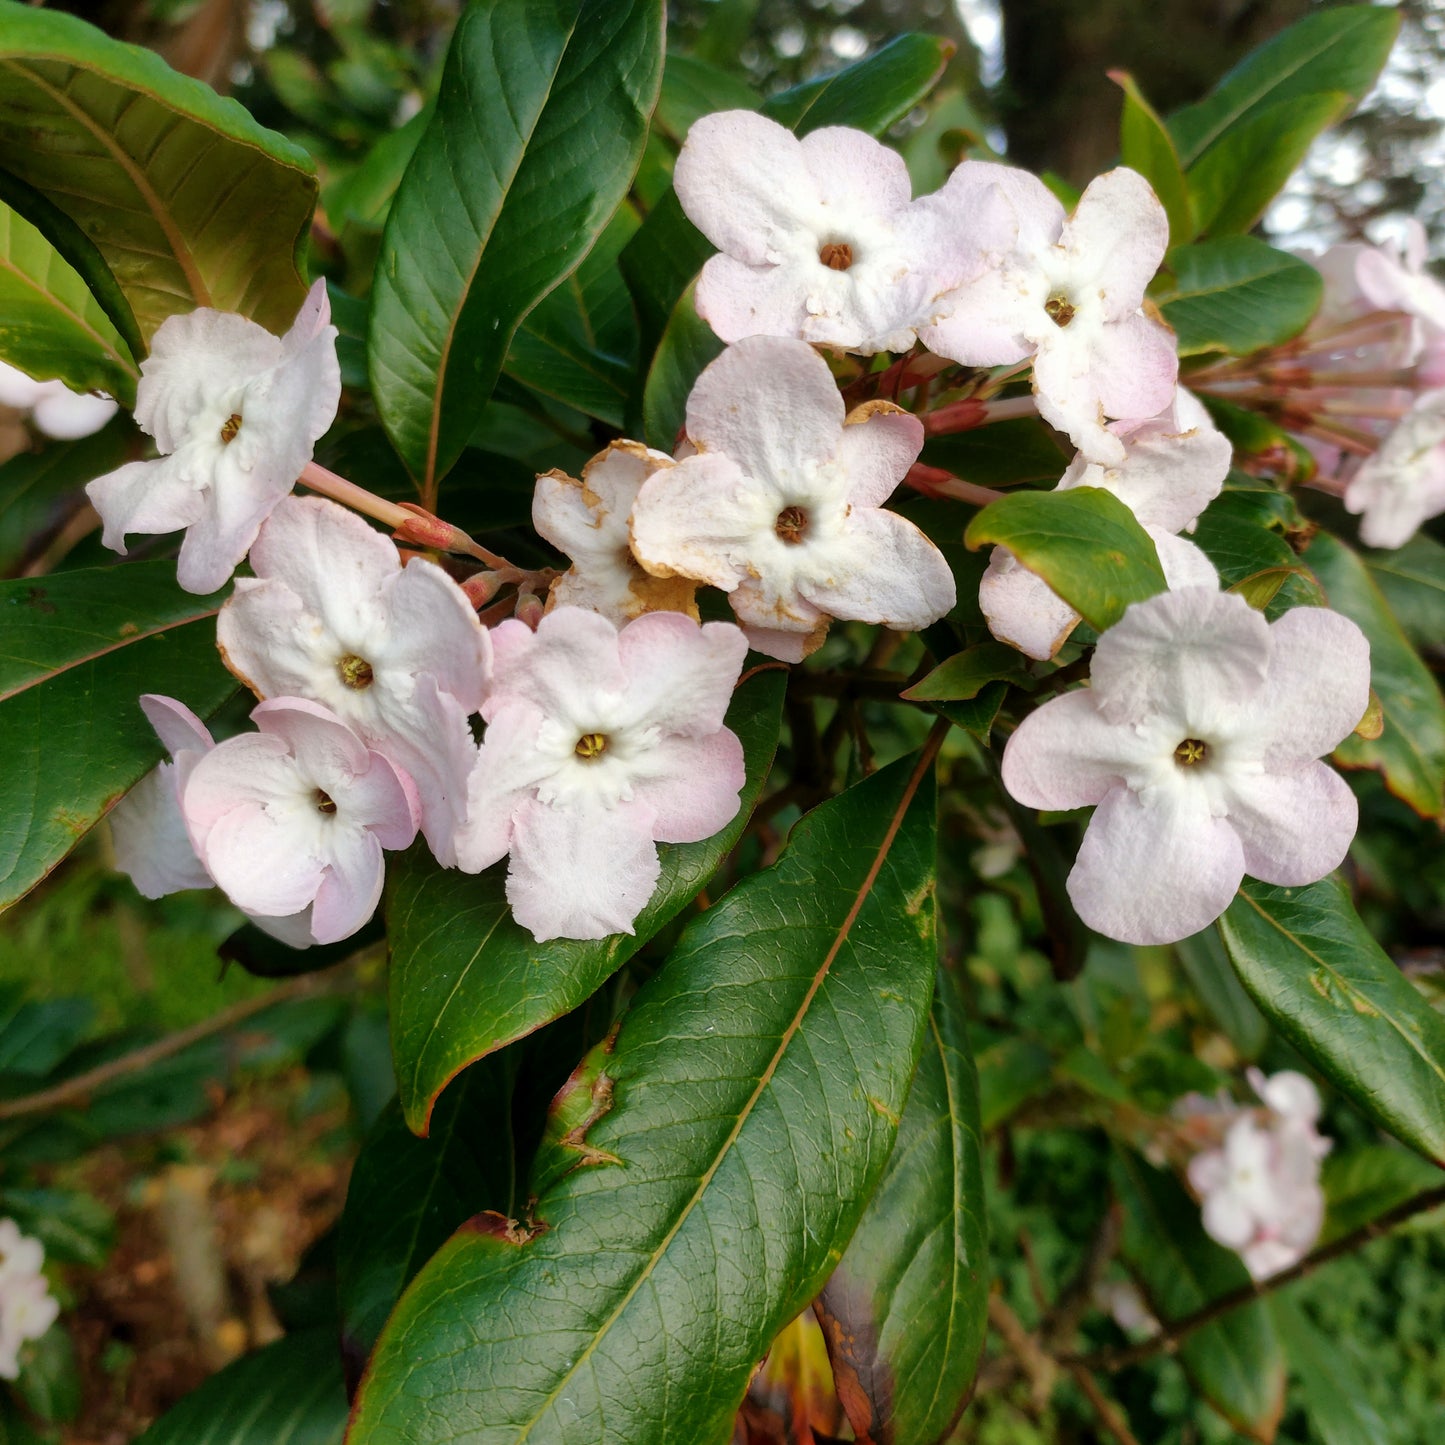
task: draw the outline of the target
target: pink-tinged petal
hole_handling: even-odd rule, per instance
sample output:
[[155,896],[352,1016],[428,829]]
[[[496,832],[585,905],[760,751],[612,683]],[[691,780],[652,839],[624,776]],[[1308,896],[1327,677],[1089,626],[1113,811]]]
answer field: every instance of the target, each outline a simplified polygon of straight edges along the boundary
[[996,547],[980,582],[979,605],[993,636],[1037,660],[1051,659],[1077,626],[1081,616],[1051,590],[1041,577],[1027,569],[1007,549]]
[[[297,832],[289,820],[272,815],[260,801],[236,802],[208,828],[198,852],[212,877],[236,906],[249,913],[283,916],[299,912],[312,903],[325,875],[326,860],[313,850],[298,844]],[[221,745],[198,766],[184,799],[194,836],[194,823],[190,816],[191,790],[212,780],[207,772],[218,772],[222,764],[229,768],[238,760],[227,755],[227,745]]]
[[874,508],[861,508],[848,515],[841,537],[827,549],[828,576],[800,579],[798,591],[808,601],[832,617],[882,624],[899,631],[920,630],[947,614],[957,602],[954,576],[941,552],[917,526],[897,514]]
[[103,520],[103,545],[122,555],[126,555],[125,537],[130,534],[154,535],[189,526],[200,518],[205,508],[204,493],[194,484],[185,456],[131,462],[86,484],[85,493]]
[[284,355],[281,341],[254,322],[239,315],[201,307],[189,313],[168,317],[152,336],[149,354],[142,363],[135,410],[137,425],[154,437],[161,452],[174,453],[189,437],[199,417],[214,411],[218,399],[226,397],[250,378],[278,364]]
[[833,455],[845,409],[828,364],[805,342],[780,337],[751,336],[729,347],[701,373],[687,401],[686,426],[689,437],[704,452],[724,452],[747,474],[762,482],[784,477]]
[[1272,642],[1268,623],[1239,596],[1203,586],[1162,593],[1129,606],[1120,622],[1101,635],[1091,666],[1091,683],[1100,712],[1112,721],[1136,723],[1160,713],[1196,721],[1211,720],[1242,708],[1261,688],[1270,666]]
[[305,949],[314,945],[317,941],[312,930],[312,909],[308,907],[298,913],[276,917],[248,913],[249,920],[265,933],[294,949]]
[[1064,810],[1099,803],[1150,755],[1149,742],[1140,740],[1133,729],[1109,723],[1100,714],[1090,688],[1083,688],[1062,694],[1037,708],[1025,718],[1007,742],[1002,765],[1002,779],[1009,793],[1026,808]]
[[[225,665],[259,697],[313,695],[321,691],[318,680],[335,669],[338,651],[334,637],[308,611],[303,600],[287,586],[266,578],[237,578],[231,596],[221,608],[217,621],[217,641]],[[332,692],[327,701],[341,702]]]
[[799,663],[821,646],[828,629],[827,619],[822,620],[821,627],[806,631],[797,631],[749,625],[740,618],[739,622],[751,648],[765,655],[784,662]]
[[631,548],[644,569],[658,577],[685,576],[732,592],[750,576],[750,563],[761,539],[769,540],[784,502],[781,493],[764,479],[752,479],[729,455],[701,454],[680,461],[676,467],[652,477],[641,488],[630,521]]
[[455,842],[456,863],[464,872],[476,873],[498,861],[511,848],[514,816],[519,806],[555,767],[555,760],[539,750],[537,741],[547,720],[542,712],[530,702],[513,701],[498,711],[489,723],[468,781],[465,821],[457,831]]
[[[1131,168],[1119,167],[1096,178],[1086,188],[1071,219],[1063,226],[1058,245],[1072,253],[1079,280],[1100,292],[1107,321],[1120,321],[1140,306],[1146,288],[1158,270],[1168,245],[1169,225],[1165,210],[1147,181]],[[1164,402],[1142,411],[1110,413],[1114,415],[1152,416]]]
[[1240,1250],[1249,1245],[1254,1236],[1256,1225],[1253,1213],[1238,1195],[1226,1187],[1206,1195],[1202,1203],[1202,1223],[1207,1234],[1218,1243],[1230,1249]]
[[1256,700],[1258,719],[1252,732],[1266,746],[1265,765],[1273,771],[1285,770],[1330,753],[1356,728],[1369,704],[1370,650],[1368,641],[1354,621],[1326,608],[1301,607],[1290,610],[1269,626],[1273,646],[1267,688]]
[[1111,790],[1094,813],[1066,887],[1082,920],[1091,928],[1118,941],[1139,944],[1169,944],[1199,931],[1220,916],[1229,904],[1244,874],[1243,847],[1228,821],[1212,816],[1207,789],[1197,785],[1157,787],[1142,795],[1122,787]]
[[297,355],[322,334],[331,324],[331,310],[327,282],[322,277],[312,284],[290,328],[281,339],[283,355],[288,358]]
[[390,592],[390,638],[381,659],[409,672],[429,674],[442,690],[454,696],[467,714],[479,710],[490,677],[491,639],[461,589],[439,566],[423,558],[411,558]]
[[218,468],[215,482],[204,495],[204,505],[200,515],[187,529],[177,560],[177,580],[185,590],[206,595],[224,585],[250,549],[264,520],[288,492],[300,467],[280,484],[261,472],[246,473],[224,465]]
[[162,695],[147,694],[140,697],[139,706],[173,759],[184,751],[209,752],[214,744],[208,729],[195,713],[176,700]]
[[341,387],[339,362],[336,350],[337,329],[324,323],[303,341],[295,330],[285,338],[283,361],[247,387],[246,406],[262,417],[280,467],[293,482],[311,456],[313,445],[330,427],[339,406]]
[[673,178],[674,188],[687,216],[717,248],[751,265],[760,266],[770,262],[777,240],[814,221],[820,199],[798,139],[781,125],[755,113],[738,110],[703,116],[693,123],[677,161]]
[[1358,804],[1347,784],[1323,762],[1314,762],[1294,773],[1267,773],[1241,781],[1229,789],[1228,820],[1243,844],[1245,871],[1251,876],[1282,887],[1310,884],[1328,875],[1343,861],[1358,825]]
[[881,506],[898,486],[922,449],[925,430],[917,417],[885,402],[872,402],[856,409],[847,416],[834,457],[848,478],[848,503],[855,508],[875,508]]
[[182,774],[182,809],[197,855],[205,862],[205,841],[211,827],[230,810],[245,803],[260,809],[270,800],[298,787],[295,768],[284,739],[258,734],[245,734],[226,740],[197,761],[188,774]]
[[937,322],[919,329],[919,339],[934,353],[970,366],[1012,365],[1031,355],[1036,345],[1027,336],[1037,323],[1043,301],[1047,299],[1041,288],[1036,296],[1017,270],[990,266],[941,301]]
[[1045,336],[1034,356],[1032,379],[1038,412],[1050,425],[1067,434],[1086,460],[1111,467],[1121,466],[1127,455],[1123,441],[1107,427],[1107,416],[1101,404],[1095,379],[1091,373],[1095,357],[1086,333],[1072,327],[1066,330],[1057,328]]
[[723,728],[701,737],[669,736],[661,738],[645,761],[645,772],[633,781],[634,798],[653,812],[652,835],[658,842],[679,843],[702,841],[724,828],[737,815],[739,794],[746,777],[742,743],[731,730]]
[[211,879],[195,854],[180,808],[178,781],[172,764],[162,764],[144,777],[115,807],[108,816],[117,868],[128,875],[143,897],[158,898],[180,890],[210,887]]
[[1286,1119],[1305,1125],[1312,1125],[1319,1119],[1321,1111],[1320,1095],[1313,1082],[1304,1074],[1291,1070],[1281,1070],[1267,1077],[1258,1068],[1252,1067],[1245,1072],[1250,1084],[1263,1103]]
[[706,261],[694,292],[696,311],[722,341],[734,343],[753,335],[798,336],[807,324],[810,289],[804,270],[796,266],[755,267],[721,253]]
[[747,641],[738,628],[726,623],[699,624],[679,613],[648,613],[623,627],[616,642],[626,680],[626,714],[640,724],[691,737],[703,737],[721,728],[746,655]]
[[799,660],[784,652],[774,652],[762,646],[760,639],[775,631],[782,634],[801,634],[804,657],[821,645],[830,623],[830,616],[802,595],[785,595],[749,577],[729,595],[729,601],[753,648],[788,661]]
[[1219,579],[1217,571],[1207,555],[1195,544],[1160,528],[1150,526],[1145,529],[1153,542],[1168,586],[1173,590],[1191,587],[1219,588]]
[[78,394],[63,389],[36,401],[31,418],[41,432],[54,439],[80,439],[94,434],[107,424],[118,410],[118,403],[113,399],[87,394]]
[[1168,406],[1173,398],[1178,378],[1178,359],[1173,331],[1162,323],[1138,312],[1099,327],[1090,349],[1089,378],[1104,414],[1112,418],[1151,418]]
[[1058,241],[1065,222],[1065,210],[1059,201],[1038,178],[1026,170],[978,160],[965,160],[956,168],[938,195],[940,200],[951,209],[962,226],[978,225],[976,218],[986,213],[993,198],[1002,198],[1013,218],[1013,239],[1020,253],[1031,254]]
[[548,718],[570,718],[580,699],[602,693],[619,693],[626,687],[626,675],[620,660],[617,627],[602,616],[579,608],[561,607],[544,616],[535,633],[514,618],[504,622],[492,631],[494,681],[481,715],[489,723],[501,708],[520,700],[532,703]]
[[1187,1176],[1190,1186],[1198,1195],[1203,1196],[1223,1187],[1228,1179],[1228,1165],[1222,1149],[1209,1149],[1193,1156],[1187,1165]]
[[849,127],[834,126],[814,130],[800,140],[801,151],[809,173],[813,177],[823,206],[844,221],[857,214],[886,216],[908,205],[912,196],[911,180],[902,155],[862,131]]
[[651,809],[639,802],[615,807],[555,808],[530,799],[517,810],[506,893],[516,920],[540,942],[556,937],[597,939],[621,932],[632,933],[635,919],[650,899],[660,875],[660,864],[652,835]]
[[340,941],[357,931],[372,916],[380,899],[384,880],[384,864],[380,839],[368,830],[347,828],[337,829],[328,854],[326,868],[316,893],[312,911],[311,930],[318,944]]
[[353,778],[366,772],[370,764],[367,748],[358,736],[328,708],[303,698],[282,697],[264,701],[253,708],[251,716],[262,736],[281,739],[296,761],[296,765],[303,776],[329,792],[332,786],[342,788]]

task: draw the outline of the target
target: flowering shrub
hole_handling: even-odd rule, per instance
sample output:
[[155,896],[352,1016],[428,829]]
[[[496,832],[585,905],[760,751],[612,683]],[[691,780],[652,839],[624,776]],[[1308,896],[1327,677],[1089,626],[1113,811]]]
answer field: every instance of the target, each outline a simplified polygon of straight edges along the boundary
[[[229,103],[70,17],[0,0],[0,156],[54,276],[54,335],[0,332],[0,357],[33,385],[105,389],[135,418],[122,458],[83,481],[107,549],[0,587],[16,639],[0,661],[0,726],[14,743],[2,902],[22,897],[107,815],[116,862],[147,898],[212,885],[303,974],[384,930],[397,1102],[365,1142],[339,1232],[340,1355],[325,1354],[333,1434],[360,1445],[423,1440],[711,1441],[771,1439],[762,1356],[807,1348],[796,1318],[811,1305],[853,1437],[920,1445],[949,1436],[974,1388],[988,1320],[1045,1396],[1057,1369],[1114,1365],[1074,1347],[1091,1298],[1180,1353],[1199,1395],[1253,1439],[1273,1438],[1285,1386],[1280,1340],[1249,1280],[1283,1283],[1325,1228],[1319,1091],[1430,1161],[1445,1159],[1445,1023],[1362,920],[1389,830],[1436,840],[1445,805],[1445,701],[1424,657],[1445,638],[1433,517],[1445,509],[1445,297],[1421,253],[1358,245],[1302,260],[1249,233],[1336,104],[1291,109],[1299,96],[1362,97],[1391,47],[1392,12],[1344,5],[1310,16],[1167,124],[1126,88],[1122,162],[1077,194],[982,154],[965,156],[933,194],[917,196],[889,128],[927,100],[944,50],[918,35],[800,91],[695,105],[680,135],[661,0],[475,0],[462,15],[405,168],[380,148],[355,171],[384,191],[379,251],[339,242],[320,217],[312,158]],[[1110,1141],[1112,1220],[1058,1315],[1031,1332],[989,1287],[978,1141],[1054,1079]],[[1057,1056],[1031,1037],[1020,986],[1001,1025],[966,962],[983,897],[1006,898],[1083,999],[1114,963],[1186,974],[1219,1025],[1220,1048],[1110,1056],[1091,1001]],[[180,1441],[227,1392],[312,1369],[291,1337],[212,1383],[145,1438]],[[1263,1107],[1175,1103],[1228,1085],[1268,1047],[1298,1067],[1247,1075]],[[0,1267],[0,1375],[53,1320],[33,1299],[13,1332]],[[1044,1061],[1025,1080],[975,1072],[973,1046]],[[275,1391],[236,1442],[280,1438],[284,1391]],[[58,330],[80,294],[94,314],[89,348]],[[337,225],[347,176],[326,176],[326,212]],[[1104,1276],[1117,1253],[1148,1304]],[[240,198],[258,214],[210,223]]]

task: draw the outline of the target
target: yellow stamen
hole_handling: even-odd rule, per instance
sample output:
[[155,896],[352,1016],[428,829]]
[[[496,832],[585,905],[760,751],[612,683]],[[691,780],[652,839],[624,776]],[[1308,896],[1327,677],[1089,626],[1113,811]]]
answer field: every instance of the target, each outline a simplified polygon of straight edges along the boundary
[[223,424],[220,430],[220,439],[223,444],[230,444],[239,432],[243,420],[240,414],[232,413]]
[[368,661],[354,654],[349,654],[339,659],[337,666],[343,684],[350,689],[360,691],[369,687],[374,679],[373,669]]
[[1066,297],[1059,295],[1049,297],[1044,309],[1051,319],[1061,328],[1068,326],[1075,317],[1075,307]]
[[800,506],[790,505],[780,512],[775,521],[775,532],[778,537],[790,545],[797,544],[802,541],[808,522],[807,514]]
[[337,806],[330,796],[318,787],[314,795],[314,801],[318,812],[328,816],[334,815],[337,811]]
[[587,761],[594,760],[605,751],[607,744],[606,736],[595,732],[582,735],[577,742],[575,748],[576,755]]
[[1175,748],[1174,755],[1177,763],[1183,766],[1192,766],[1204,761],[1208,755],[1208,749],[1206,743],[1198,739],[1186,738]]
[[851,248],[847,243],[831,242],[822,245],[818,256],[824,266],[837,271],[846,271],[852,266],[854,258]]

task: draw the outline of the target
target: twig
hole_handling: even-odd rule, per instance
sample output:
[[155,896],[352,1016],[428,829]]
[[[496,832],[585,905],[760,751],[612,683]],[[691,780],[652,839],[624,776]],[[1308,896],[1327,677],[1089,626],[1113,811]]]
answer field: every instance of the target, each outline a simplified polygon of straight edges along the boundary
[[1068,1367],[1115,1372],[1174,1347],[1191,1333],[1227,1313],[1290,1284],[1325,1263],[1350,1252],[1387,1233],[1409,1219],[1445,1203],[1445,1185],[1414,1197],[1315,1251],[1291,1267],[1261,1281],[1230,1291],[1178,1321],[1163,1323],[1160,1334],[1129,1347],[1095,1351],[1088,1354],[1062,1356],[1059,1362]]
[[1121,1445],[1140,1445],[1117,1405],[1105,1395],[1091,1374],[1080,1365],[1072,1365],[1070,1373],[1093,1407],[1101,1423],[1111,1436]]
[[1037,1409],[1042,1410],[1051,1396],[1058,1370],[1057,1361],[1041,1348],[1036,1337],[1029,1332],[1000,1294],[991,1291],[987,1301],[988,1318],[1030,1380],[1032,1398]]
[[242,1001],[206,1019],[42,1091],[0,1102],[0,1120],[28,1117],[85,1101],[89,1096],[113,1082],[177,1054],[196,1043],[215,1034],[224,1032],[280,1003],[336,988],[332,969],[322,973],[300,975],[253,998]]

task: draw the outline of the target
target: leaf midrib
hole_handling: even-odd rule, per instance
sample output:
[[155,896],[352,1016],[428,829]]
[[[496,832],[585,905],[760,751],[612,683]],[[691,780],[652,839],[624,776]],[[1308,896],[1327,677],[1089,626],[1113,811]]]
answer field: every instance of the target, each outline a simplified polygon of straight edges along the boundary
[[932,750],[925,750],[910,776],[869,867],[807,991],[749,1097],[692,1194],[679,1211],[676,1219],[646,1260],[616,1307],[594,1332],[583,1350],[514,1438],[524,1442],[578,1370],[586,1363],[647,1281],[703,1197],[737,1141],[798,1032],[880,874],[923,777],[933,762]]

